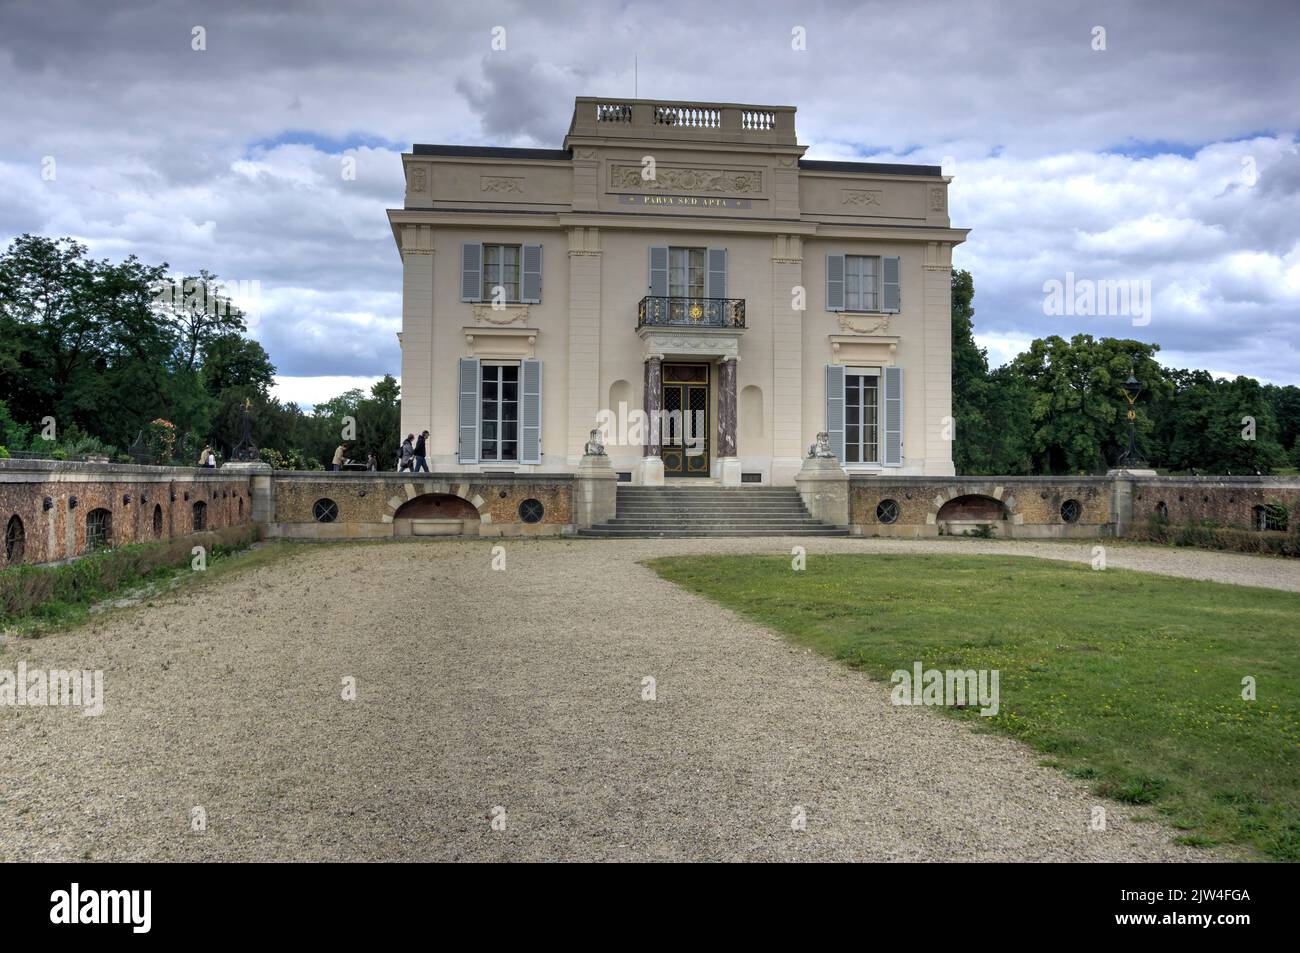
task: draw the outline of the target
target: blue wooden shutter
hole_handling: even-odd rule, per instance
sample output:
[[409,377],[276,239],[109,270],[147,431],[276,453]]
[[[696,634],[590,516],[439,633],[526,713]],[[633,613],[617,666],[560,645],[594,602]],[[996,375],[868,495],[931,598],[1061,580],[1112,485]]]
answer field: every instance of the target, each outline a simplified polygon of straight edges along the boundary
[[826,259],[826,311],[842,311],[845,307],[845,255],[827,254]]
[[519,458],[521,463],[534,464],[541,464],[541,410],[542,388],[542,362],[535,359],[525,359],[521,366],[521,423],[519,447]]
[[458,463],[475,463],[479,461],[480,365],[479,358],[461,358],[459,362]]
[[482,292],[482,266],[483,258],[482,245],[478,243],[461,243],[461,301],[470,302],[476,302],[481,300]]
[[522,283],[521,302],[526,303],[540,303],[541,299],[542,277],[542,246],[538,244],[525,244],[522,248]]
[[844,459],[844,410],[845,404],[844,367],[836,365],[826,365],[825,370],[826,402],[826,429],[831,447],[837,460],[842,463]]
[[903,461],[902,437],[902,368],[894,366],[883,367],[884,385],[884,454],[883,465],[889,467],[900,467]]
[[882,298],[883,304],[882,311],[896,313],[901,310],[900,258],[896,256],[886,256],[881,258],[882,284]]
[[706,298],[727,298],[727,248],[708,248],[707,253]]
[[666,297],[669,293],[668,262],[669,255],[667,246],[652,246],[649,250],[649,295],[659,297]]

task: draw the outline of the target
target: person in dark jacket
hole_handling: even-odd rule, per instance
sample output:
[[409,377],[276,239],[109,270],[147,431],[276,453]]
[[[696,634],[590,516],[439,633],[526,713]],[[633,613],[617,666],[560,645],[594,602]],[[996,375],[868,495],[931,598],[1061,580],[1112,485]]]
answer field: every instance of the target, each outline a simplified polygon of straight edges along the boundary
[[414,449],[415,464],[413,472],[430,472],[427,463],[426,454],[427,452],[426,447],[429,430],[423,430],[419,436]]

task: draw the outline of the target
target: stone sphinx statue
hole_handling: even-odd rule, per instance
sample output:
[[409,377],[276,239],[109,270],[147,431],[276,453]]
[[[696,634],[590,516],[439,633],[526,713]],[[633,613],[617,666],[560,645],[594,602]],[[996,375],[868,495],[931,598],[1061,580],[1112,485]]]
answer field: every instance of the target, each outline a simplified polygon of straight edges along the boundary
[[604,456],[606,453],[605,448],[601,440],[601,434],[599,429],[592,429],[589,434],[589,439],[585,445],[584,450],[584,455],[591,456]]
[[830,446],[829,439],[829,434],[826,432],[819,432],[816,437],[816,442],[809,446],[808,458],[833,458],[836,456]]

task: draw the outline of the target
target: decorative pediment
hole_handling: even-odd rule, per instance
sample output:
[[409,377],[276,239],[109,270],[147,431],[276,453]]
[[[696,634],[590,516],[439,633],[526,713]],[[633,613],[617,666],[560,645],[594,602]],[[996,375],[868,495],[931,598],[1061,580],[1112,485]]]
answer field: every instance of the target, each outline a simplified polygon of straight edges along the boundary
[[853,366],[862,365],[877,365],[884,366],[894,364],[899,336],[893,335],[874,335],[866,336],[830,335],[832,355],[832,364]]
[[480,326],[462,328],[466,342],[466,356],[490,359],[523,359],[535,357],[535,348],[538,331],[532,328],[496,328]]

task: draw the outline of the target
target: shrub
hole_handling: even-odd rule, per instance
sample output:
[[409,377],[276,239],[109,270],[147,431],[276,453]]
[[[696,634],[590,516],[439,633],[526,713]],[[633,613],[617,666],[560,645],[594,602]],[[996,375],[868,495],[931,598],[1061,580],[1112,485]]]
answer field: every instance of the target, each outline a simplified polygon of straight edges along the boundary
[[194,545],[204,545],[212,558],[249,543],[257,537],[257,528],[252,526],[233,526],[158,542],[131,545],[87,555],[67,564],[54,566],[22,566],[0,571],[0,622],[10,622],[30,614],[42,615],[45,610],[93,602],[158,570],[183,566],[190,562]]
[[1203,525],[1192,523],[1172,527],[1166,522],[1148,520],[1147,530],[1134,532],[1131,537],[1157,543],[1239,552],[1292,557],[1300,556],[1300,534],[1290,532],[1266,531]]

